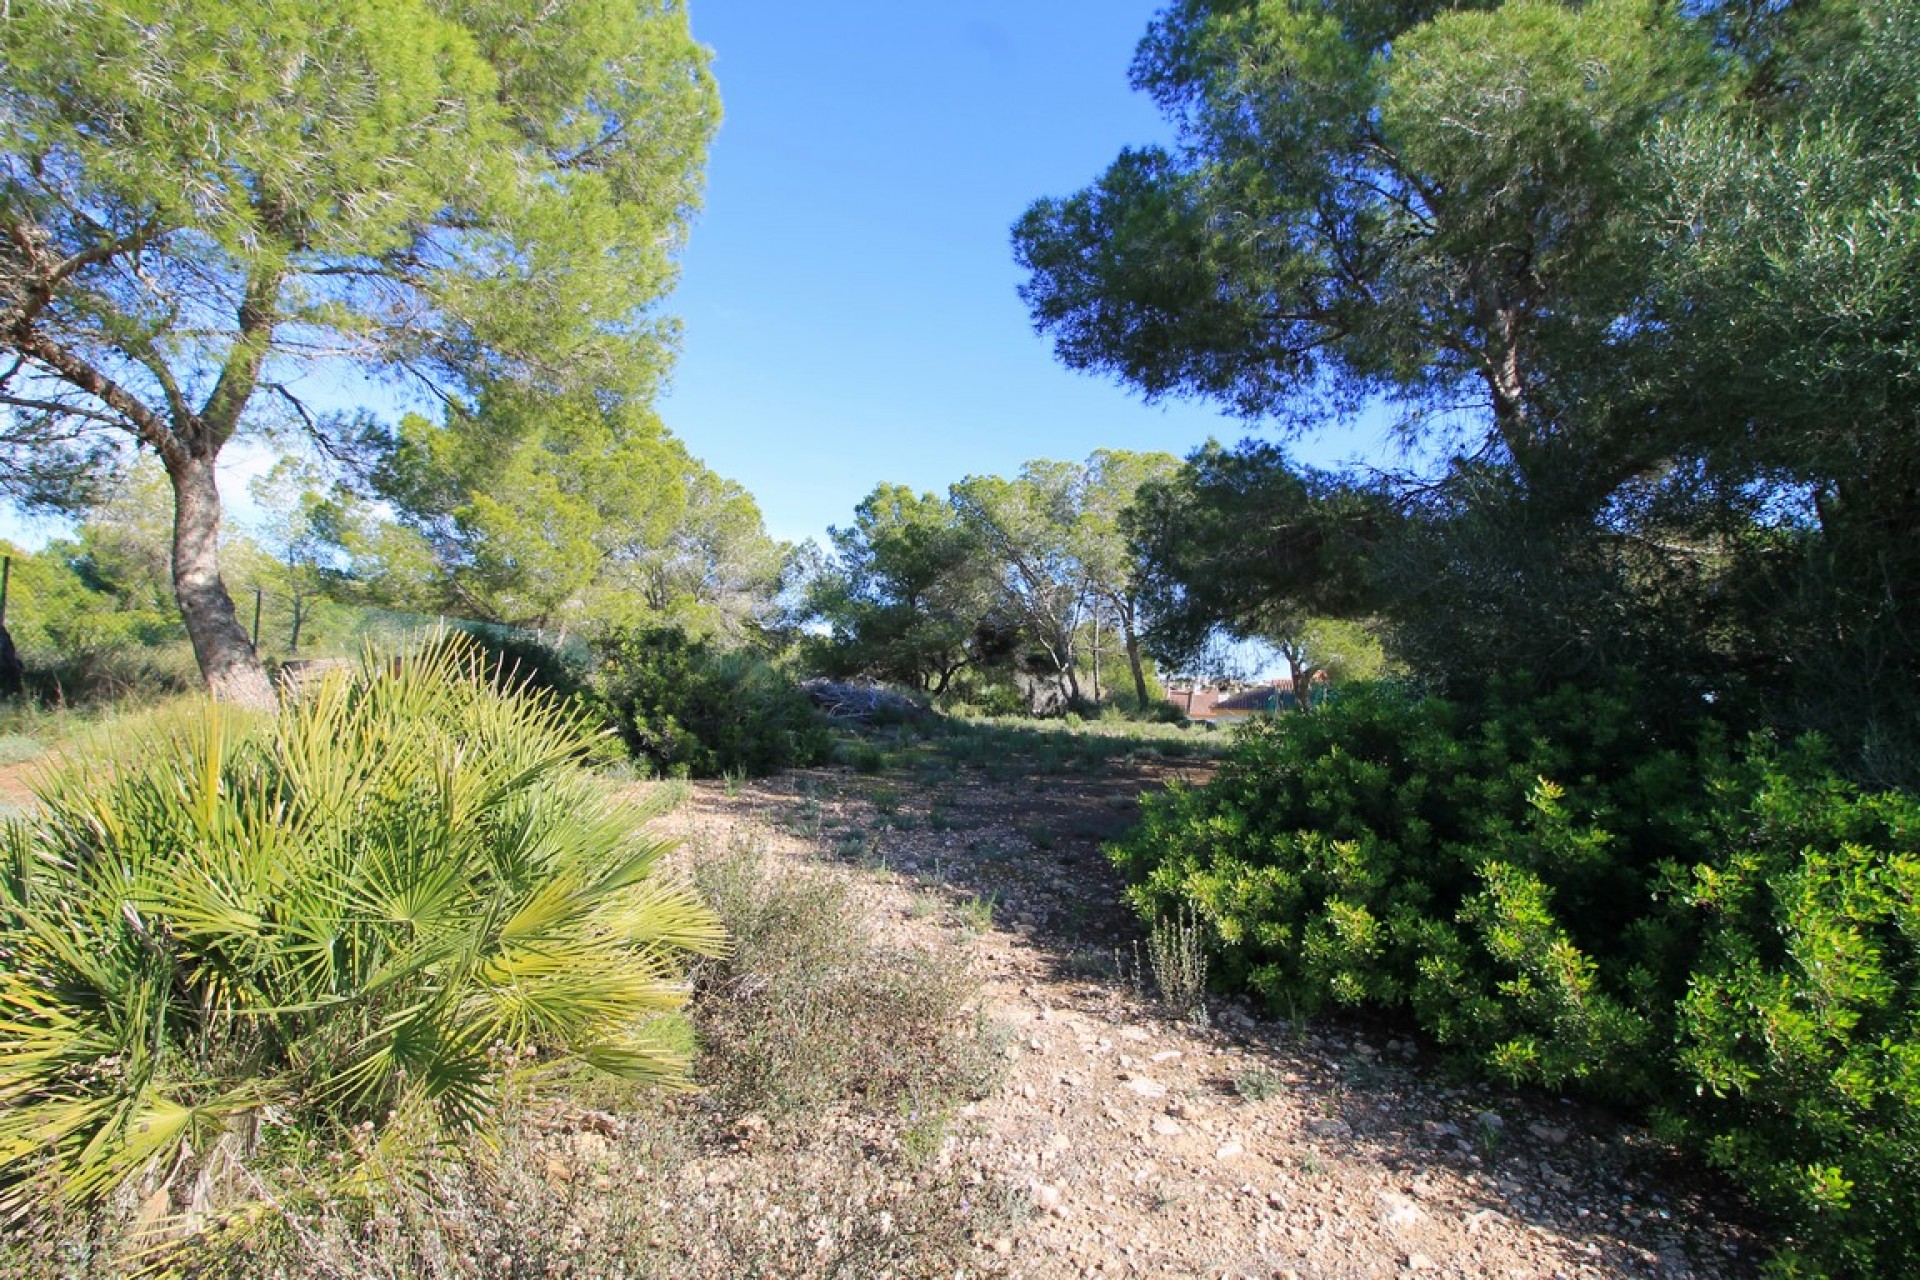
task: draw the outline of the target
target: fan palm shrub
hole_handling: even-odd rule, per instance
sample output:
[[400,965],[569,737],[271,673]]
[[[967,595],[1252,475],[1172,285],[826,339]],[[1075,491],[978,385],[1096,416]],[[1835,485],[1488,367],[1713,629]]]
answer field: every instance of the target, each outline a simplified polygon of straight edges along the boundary
[[126,1187],[150,1202],[164,1192],[174,1212],[218,1207],[262,1143],[400,1156],[485,1122],[507,1078],[575,1062],[673,1086],[686,1078],[683,955],[723,951],[724,930],[691,889],[657,872],[667,842],[644,834],[646,813],[608,797],[579,764],[593,737],[574,714],[535,694],[496,688],[472,647],[438,642],[405,659],[377,658],[321,682],[273,718],[207,705],[159,716],[46,780],[38,808],[0,831],[0,1214],[16,1218],[46,1198],[86,1206]]

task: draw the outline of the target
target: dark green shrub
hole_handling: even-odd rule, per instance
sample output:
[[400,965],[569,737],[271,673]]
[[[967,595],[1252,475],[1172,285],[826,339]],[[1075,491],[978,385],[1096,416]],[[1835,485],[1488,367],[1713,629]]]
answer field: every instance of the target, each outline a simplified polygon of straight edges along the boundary
[[1570,691],[1533,699],[1495,695],[1477,708],[1377,687],[1351,690],[1321,711],[1247,728],[1209,786],[1149,799],[1141,826],[1108,852],[1133,882],[1132,900],[1149,922],[1195,908],[1214,948],[1216,981],[1257,991],[1291,1014],[1335,1003],[1400,1013],[1492,1074],[1648,1107],[1775,1214],[1791,1234],[1778,1262],[1785,1272],[1860,1278],[1920,1273],[1920,798],[1901,792],[1866,794],[1840,778],[1815,740],[1782,750],[1762,738],[1732,750],[1707,726],[1691,750],[1662,744],[1622,698]]
[[1626,699],[1570,690],[1544,699],[1494,698],[1478,710],[1384,686],[1354,688],[1322,711],[1247,725],[1212,784],[1148,800],[1141,826],[1110,850],[1143,917],[1156,920],[1193,905],[1218,943],[1217,979],[1254,989],[1279,1008],[1302,1013],[1333,1003],[1410,1012],[1426,1031],[1514,1082],[1581,1085],[1611,1098],[1645,1099],[1658,1084],[1661,1057],[1648,1051],[1671,1036],[1670,1010],[1685,981],[1686,933],[1678,912],[1655,901],[1665,862],[1696,846],[1701,799],[1690,757],[1659,745],[1635,722]]
[[784,768],[816,764],[829,756],[833,742],[822,718],[791,680],[762,657],[746,652],[724,652],[672,628],[640,628],[613,634],[601,642],[596,701],[634,757],[664,775],[717,776],[727,772],[763,775]]
[[1920,1274],[1920,800],[1902,792],[1863,794],[1837,778],[1816,746],[1803,745],[1785,753],[1761,752],[1721,784],[1726,854],[1713,865],[1696,868],[1687,899],[1710,920],[1696,977],[1681,1007],[1681,1062],[1707,1093],[1684,1124],[1708,1155],[1793,1227],[1795,1239],[1782,1258],[1802,1270],[1861,1277]]
[[572,646],[549,642],[538,633],[483,624],[455,623],[460,636],[480,655],[487,677],[500,688],[515,690],[524,689],[540,692],[563,701],[586,700],[591,694],[592,657],[586,646],[576,640]]

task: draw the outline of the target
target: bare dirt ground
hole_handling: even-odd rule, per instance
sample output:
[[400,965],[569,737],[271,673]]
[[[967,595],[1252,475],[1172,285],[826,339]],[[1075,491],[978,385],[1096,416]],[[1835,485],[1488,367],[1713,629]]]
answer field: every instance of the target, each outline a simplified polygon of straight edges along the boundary
[[963,1109],[949,1142],[966,1162],[1024,1193],[1031,1211],[978,1241],[971,1275],[1187,1277],[1728,1277],[1754,1275],[1764,1251],[1714,1182],[1626,1122],[1549,1097],[1516,1097],[1456,1078],[1428,1046],[1387,1029],[1331,1021],[1297,1026],[1236,1004],[1213,1004],[1205,1026],[1176,1017],[1145,995],[1137,978],[1140,931],[1098,846],[1130,825],[1142,790],[1206,771],[1200,763],[1132,760],[1038,777],[973,766],[865,776],[842,769],[795,772],[757,783],[701,784],[668,825],[706,841],[753,831],[783,857],[840,868],[863,884],[880,928],[909,941],[966,948],[1006,1065],[997,1091]]
[[31,804],[33,800],[32,784],[43,766],[39,760],[0,765],[0,804],[20,808]]

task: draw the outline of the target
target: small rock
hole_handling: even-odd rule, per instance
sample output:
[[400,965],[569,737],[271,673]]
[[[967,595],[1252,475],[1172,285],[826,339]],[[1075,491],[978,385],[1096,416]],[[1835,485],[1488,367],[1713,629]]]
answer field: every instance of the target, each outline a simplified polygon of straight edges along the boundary
[[1477,1234],[1484,1228],[1499,1221],[1502,1216],[1495,1210],[1488,1208],[1469,1213],[1466,1217],[1465,1224],[1467,1231],[1471,1234]]
[[1434,1263],[1428,1256],[1421,1253],[1412,1253],[1407,1258],[1405,1264],[1407,1271],[1424,1271],[1433,1269]]
[[1175,1050],[1163,1050],[1152,1055],[1150,1060],[1156,1064],[1160,1064],[1178,1059],[1182,1056],[1181,1051]]
[[1219,1147],[1216,1152],[1216,1158],[1223,1161],[1234,1159],[1244,1154],[1244,1147],[1239,1141],[1229,1140]]
[[1163,1115],[1156,1116],[1152,1122],[1152,1129],[1154,1133],[1164,1136],[1177,1136],[1184,1132],[1183,1127],[1170,1117]]
[[1132,1092],[1142,1097],[1149,1098],[1157,1098],[1164,1097],[1167,1092],[1167,1087],[1146,1077],[1136,1076],[1126,1082],[1125,1087]]
[[1325,1138],[1347,1138],[1352,1136],[1352,1128],[1345,1120],[1332,1117],[1323,1117],[1307,1121],[1305,1128],[1312,1135]]
[[1428,1120],[1423,1123],[1423,1130],[1431,1138],[1437,1139],[1446,1138],[1458,1138],[1462,1136],[1458,1126],[1449,1122],[1443,1122]]
[[1151,1039],[1151,1034],[1143,1028],[1135,1025],[1130,1025],[1122,1028],[1118,1034],[1125,1039],[1137,1042],[1144,1042]]
[[1385,1208],[1385,1220],[1388,1225],[1395,1227],[1406,1227],[1414,1225],[1424,1216],[1416,1204],[1411,1198],[1397,1192],[1381,1192],[1380,1198]]
[[1529,1125],[1529,1132],[1538,1140],[1549,1145],[1557,1146],[1565,1144],[1570,1135],[1567,1129],[1538,1122]]

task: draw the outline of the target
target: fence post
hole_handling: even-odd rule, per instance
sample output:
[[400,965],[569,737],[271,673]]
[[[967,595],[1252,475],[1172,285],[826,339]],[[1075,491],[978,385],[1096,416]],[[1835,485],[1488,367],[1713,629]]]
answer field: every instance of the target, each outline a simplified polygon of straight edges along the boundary
[[252,628],[252,646],[258,651],[262,606],[262,597],[263,593],[261,588],[255,587],[255,605]]
[[6,610],[10,584],[11,555],[0,556],[0,693],[17,694],[24,692],[24,669],[5,623]]

